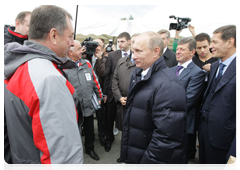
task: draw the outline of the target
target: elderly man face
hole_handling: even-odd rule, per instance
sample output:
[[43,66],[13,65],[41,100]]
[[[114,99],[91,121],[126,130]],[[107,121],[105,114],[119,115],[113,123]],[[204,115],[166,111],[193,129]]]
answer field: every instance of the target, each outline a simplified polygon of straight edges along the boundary
[[134,54],[133,59],[135,60],[136,66],[144,70],[148,69],[160,56],[160,48],[158,47],[154,47],[150,48],[149,46],[150,36],[147,34],[142,34],[137,37],[133,45],[133,52]]
[[69,51],[68,56],[70,58],[74,61],[76,61],[80,60],[82,55],[81,50],[81,43],[79,41],[75,40],[74,43],[74,47],[71,47]]

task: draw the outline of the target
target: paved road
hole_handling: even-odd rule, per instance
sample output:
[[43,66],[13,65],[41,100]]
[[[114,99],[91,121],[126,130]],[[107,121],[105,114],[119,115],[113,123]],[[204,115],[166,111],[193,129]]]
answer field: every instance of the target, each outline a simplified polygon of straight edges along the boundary
[[[100,159],[101,160],[97,161],[93,160],[90,156],[84,153],[84,164],[119,164],[119,163],[115,161],[119,158],[120,154],[121,135],[121,132],[120,132],[115,136],[115,140],[112,145],[112,149],[108,152],[105,151],[104,147],[100,145],[100,142],[98,136],[97,130],[97,126],[96,124],[97,120],[95,119],[94,119],[95,137],[95,152],[99,155]],[[198,164],[198,151],[196,154],[196,158],[189,161],[189,164]],[[82,141],[84,145],[84,137],[82,137]]]

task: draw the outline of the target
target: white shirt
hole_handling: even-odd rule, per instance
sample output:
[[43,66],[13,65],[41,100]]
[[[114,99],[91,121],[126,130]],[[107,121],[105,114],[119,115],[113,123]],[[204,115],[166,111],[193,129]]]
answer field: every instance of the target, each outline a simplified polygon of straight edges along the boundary
[[167,48],[168,47],[164,48],[163,53],[164,54],[166,52]]
[[[183,67],[179,72],[179,76],[183,70],[187,68],[190,63],[192,62],[192,59],[186,62],[181,65]],[[180,66],[180,63],[178,63],[178,66]]]
[[130,55],[130,48],[127,52],[123,51],[121,51],[122,53],[122,57],[125,57],[124,53],[125,53],[129,54],[126,56]]
[[[222,63],[226,66],[223,68],[222,76],[224,74],[228,67],[234,59],[236,57],[236,53],[234,53],[234,54],[223,62],[220,60],[219,59],[219,64]],[[216,76],[217,77],[219,70],[219,68],[218,68]]]
[[147,74],[150,68],[150,67],[147,69],[142,71],[141,75],[141,79],[142,81]]

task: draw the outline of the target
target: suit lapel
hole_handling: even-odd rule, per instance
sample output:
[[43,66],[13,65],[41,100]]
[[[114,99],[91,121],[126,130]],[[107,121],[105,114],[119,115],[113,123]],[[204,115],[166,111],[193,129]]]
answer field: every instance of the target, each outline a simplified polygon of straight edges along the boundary
[[168,47],[163,55],[165,58],[169,59],[170,57],[169,56],[171,55],[168,55],[169,51]]
[[226,71],[225,72],[217,85],[216,89],[215,89],[214,93],[216,92],[221,88],[227,83],[229,82],[232,77],[236,74],[236,58],[235,58],[228,67]]
[[211,65],[211,70],[209,76],[208,85],[206,90],[205,91],[204,96],[204,100],[202,101],[204,101],[207,95],[207,94],[209,91],[212,85],[212,82],[213,80],[218,67],[218,62],[214,63]]
[[183,79],[184,77],[190,73],[194,65],[193,62],[191,62],[186,69],[183,70],[179,76],[178,75],[179,80]]
[[118,52],[117,58],[116,56],[117,60],[121,58],[122,58],[122,54],[120,49]]

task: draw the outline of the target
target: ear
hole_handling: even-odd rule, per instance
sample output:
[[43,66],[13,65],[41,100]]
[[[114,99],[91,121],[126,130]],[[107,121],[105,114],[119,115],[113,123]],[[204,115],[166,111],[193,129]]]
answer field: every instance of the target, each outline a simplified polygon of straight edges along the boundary
[[57,30],[54,28],[52,28],[49,33],[49,37],[51,42],[52,42],[52,44],[56,45],[58,41],[57,42],[59,34]]
[[228,47],[230,47],[230,49],[233,45],[234,46],[235,39],[232,37],[228,39],[227,42]]
[[195,54],[196,50],[194,48],[191,52],[191,53],[192,58]]
[[128,44],[130,45],[131,44],[131,40],[128,40]]
[[72,56],[73,55],[73,51],[71,50],[68,51],[68,56]]
[[155,47],[154,50],[154,55],[155,53],[154,57],[161,57],[159,55],[161,51],[160,48],[161,47]]
[[167,40],[167,44],[169,44],[171,39],[169,37]]
[[15,25],[17,28],[20,24],[20,22],[17,18],[15,21]]

